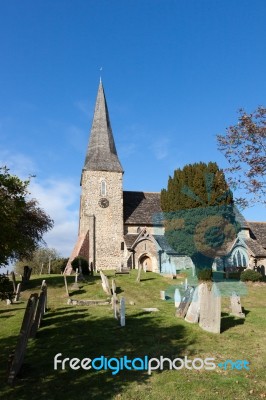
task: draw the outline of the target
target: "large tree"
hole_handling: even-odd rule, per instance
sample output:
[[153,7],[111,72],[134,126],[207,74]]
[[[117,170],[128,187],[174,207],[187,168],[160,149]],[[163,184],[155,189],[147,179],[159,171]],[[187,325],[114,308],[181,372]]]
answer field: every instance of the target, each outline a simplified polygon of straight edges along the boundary
[[8,264],[9,260],[15,260],[25,257],[29,258],[34,250],[43,242],[43,234],[53,227],[53,221],[38,205],[37,199],[28,199],[28,188],[30,181],[28,180],[23,181],[19,177],[10,174],[8,168],[2,166],[0,169],[0,219],[1,223],[0,236],[0,266]]
[[238,123],[227,128],[225,135],[217,135],[218,146],[229,162],[230,167],[224,170],[228,175],[228,181],[233,189],[243,189],[248,196],[248,200],[246,197],[237,199],[238,204],[244,207],[255,202],[260,202],[266,205],[266,180],[265,176],[266,172],[266,107],[259,106],[252,114],[247,114],[244,109],[240,109],[239,114]]
[[32,273],[36,274],[45,273],[49,273],[49,271],[52,273],[60,273],[60,265],[64,262],[57,250],[53,248],[43,247],[39,247],[32,253],[30,258],[24,258],[17,261],[15,265],[15,269],[17,273],[22,274],[25,264],[32,268]]
[[227,246],[236,236],[236,229],[233,196],[227,184],[223,173],[213,161],[207,164],[203,163],[198,163],[186,165],[183,169],[177,169],[174,173],[173,177],[169,177],[167,189],[163,189],[161,193],[161,206],[164,213],[165,233],[167,239],[170,245],[181,255],[187,255],[191,257],[197,269],[210,269],[215,257],[225,253]]

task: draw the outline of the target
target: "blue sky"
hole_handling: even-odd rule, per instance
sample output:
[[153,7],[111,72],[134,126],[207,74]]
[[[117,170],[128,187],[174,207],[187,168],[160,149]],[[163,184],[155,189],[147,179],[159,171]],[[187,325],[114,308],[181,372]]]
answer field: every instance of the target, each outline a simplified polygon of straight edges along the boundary
[[[216,161],[220,167],[227,167],[226,159],[217,149],[216,134],[225,132],[226,127],[237,122],[237,111],[241,106],[251,113],[258,105],[265,105],[266,81],[266,26],[265,22],[266,4],[265,0],[125,0],[42,0],[0,0],[0,164],[7,164],[13,172],[24,178],[31,174],[37,175],[31,185],[31,192],[55,221],[55,228],[46,237],[47,244],[58,249],[62,255],[68,256],[76,239],[80,190],[79,183],[89,135],[100,74],[104,85],[114,135],[119,156],[124,169],[124,190],[159,191],[167,185],[168,176],[177,168],[198,161]],[[258,205],[243,212],[248,220],[266,220],[265,207]]]

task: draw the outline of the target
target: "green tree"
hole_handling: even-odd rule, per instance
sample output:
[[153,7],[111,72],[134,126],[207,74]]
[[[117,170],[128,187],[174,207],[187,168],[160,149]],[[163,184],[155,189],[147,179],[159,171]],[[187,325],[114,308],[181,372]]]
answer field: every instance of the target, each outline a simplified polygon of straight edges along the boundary
[[173,177],[169,177],[168,185],[167,189],[163,189],[161,193],[161,206],[164,213],[165,235],[170,245],[181,255],[187,255],[191,257],[197,269],[197,270],[210,269],[214,258],[220,254],[226,252],[227,244],[235,238],[237,228],[235,218],[233,196],[227,184],[223,173],[215,162],[203,163],[198,163],[186,165],[183,169],[179,169],[175,171]]
[[0,167],[0,218],[1,222],[0,239],[0,265],[7,265],[9,261],[19,259],[25,257],[29,258],[33,251],[38,247],[39,243],[43,242],[43,234],[53,227],[53,221],[42,209],[38,207],[38,203],[36,199],[28,199],[29,191],[28,193],[29,180],[23,181],[16,176],[10,174],[6,167]]
[[[16,262],[15,267],[16,272],[23,275],[23,269],[25,265],[27,265],[32,268],[32,274],[40,274],[41,272],[47,274],[49,271],[49,264],[50,266],[50,273],[60,273],[60,270],[57,266],[57,261],[61,259],[59,254],[55,248],[40,247],[33,251],[30,258],[24,258]],[[53,272],[56,270],[58,272]]]
[[225,135],[217,135],[218,147],[229,161],[230,167],[224,170],[228,177],[228,181],[231,187],[235,189],[243,189],[249,200],[243,197],[236,199],[238,204],[243,208],[253,203],[258,202],[266,205],[266,181],[265,177],[266,171],[266,107],[259,106],[253,113],[248,114],[241,108],[239,114],[238,123],[227,128]]

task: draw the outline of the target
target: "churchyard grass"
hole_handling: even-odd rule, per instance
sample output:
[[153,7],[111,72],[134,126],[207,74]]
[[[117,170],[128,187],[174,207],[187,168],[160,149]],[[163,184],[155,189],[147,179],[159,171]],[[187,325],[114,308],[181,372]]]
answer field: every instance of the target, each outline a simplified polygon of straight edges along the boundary
[[[174,286],[185,280],[183,275],[179,275],[177,280],[168,279],[153,273],[142,273],[140,283],[136,283],[137,271],[133,271],[128,275],[119,275],[115,277],[118,296],[126,298],[126,326],[122,328],[114,317],[111,306],[77,306],[67,305],[63,276],[58,275],[32,276],[26,290],[21,292],[21,302],[8,306],[4,302],[0,302],[0,346],[1,350],[0,367],[0,398],[4,400],[14,399],[19,400],[45,399],[49,400],[96,399],[133,400],[144,399],[154,400],[199,399],[210,400],[215,398],[232,400],[257,399],[266,398],[265,373],[266,348],[265,343],[266,320],[265,316],[266,284],[247,284],[248,293],[240,299],[246,315],[246,320],[235,318],[229,315],[229,298],[222,298],[222,333],[218,335],[205,332],[197,325],[192,325],[175,316],[173,299],[160,300],[160,290],[166,290],[166,294],[174,293]],[[124,370],[113,376],[110,370],[95,371],[71,370],[68,365],[66,370],[53,370],[53,358],[58,353],[62,353],[63,357],[94,358],[103,355],[109,358],[127,356],[131,358],[144,356],[177,358],[186,356],[191,359],[196,358],[214,357],[216,363],[230,359],[234,360],[245,359],[250,362],[250,370],[225,370],[217,368],[213,371],[183,369],[155,371],[149,376],[147,372]],[[28,298],[31,293],[39,292],[42,279],[46,279],[48,287],[48,310],[34,340],[30,338],[22,369],[13,387],[7,385],[7,364],[8,356],[15,345]],[[106,299],[107,295],[103,292],[99,274],[93,277],[88,277],[88,281],[81,284],[80,290],[71,290],[71,285],[74,281],[74,276],[67,277],[71,299]],[[144,308],[158,308],[160,312],[144,312]],[[113,271],[104,271],[110,280],[115,276]]]

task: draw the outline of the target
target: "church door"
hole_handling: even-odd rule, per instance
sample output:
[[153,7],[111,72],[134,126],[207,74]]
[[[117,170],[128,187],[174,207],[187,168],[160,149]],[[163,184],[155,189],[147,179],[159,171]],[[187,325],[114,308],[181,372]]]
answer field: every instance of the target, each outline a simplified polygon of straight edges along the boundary
[[140,264],[141,264],[144,271],[150,271],[151,273],[152,269],[152,262],[150,258],[146,255],[145,255],[140,258]]

